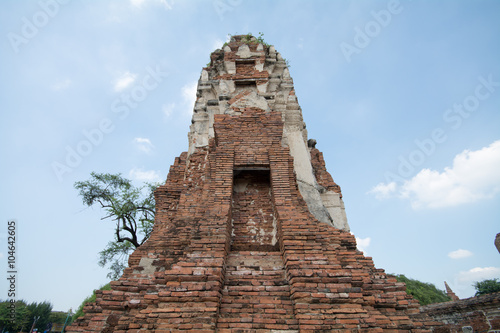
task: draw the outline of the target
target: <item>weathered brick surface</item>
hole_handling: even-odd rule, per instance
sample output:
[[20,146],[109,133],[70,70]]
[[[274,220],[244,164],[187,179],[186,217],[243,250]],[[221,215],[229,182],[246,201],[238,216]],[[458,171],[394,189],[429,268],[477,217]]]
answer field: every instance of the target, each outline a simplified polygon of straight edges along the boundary
[[221,300],[220,315],[217,326],[218,332],[236,332],[243,327],[255,330],[269,331],[275,329],[297,331],[299,322],[294,318],[293,306],[290,294],[290,287],[286,278],[283,263],[280,252],[268,252],[232,251],[227,259],[225,283]]
[[[372,260],[357,250],[354,236],[316,219],[310,212],[298,188],[292,155],[284,137],[286,131],[302,131],[300,111],[283,61],[269,48],[250,43],[246,51],[241,40],[237,38],[228,45],[229,50],[214,52],[210,68],[212,84],[205,78],[199,86],[210,99],[204,107],[195,104],[194,129],[190,138],[190,152],[181,154],[170,169],[166,183],[155,191],[157,210],[154,229],[149,240],[129,257],[129,266],[119,280],[111,283],[112,290],[98,292],[96,301],[85,308],[85,317],[75,322],[67,332],[334,332],[424,331],[432,324],[425,316],[415,321],[411,316],[419,312],[418,303],[405,293],[405,286],[375,267]],[[242,91],[234,90],[227,98],[217,92],[216,80],[265,79],[269,78],[268,92],[259,91],[260,100],[255,97],[256,90]],[[327,172],[320,152],[312,149],[311,160],[318,184],[340,194],[340,189]],[[232,75],[218,68],[231,61],[237,62]],[[233,106],[252,93],[254,105]],[[218,113],[219,101],[228,103],[225,113]],[[264,61],[268,70],[256,69]],[[262,110],[262,101],[269,101],[268,108]],[[268,72],[277,67],[281,74]]]
[[500,293],[494,293],[466,299],[428,305],[420,308],[420,312],[412,316],[417,320],[422,320],[423,317],[431,318],[435,321],[443,322],[445,324],[435,331],[443,333],[454,332],[463,332],[462,328],[468,326],[472,328],[474,332],[492,332],[500,330]]
[[278,251],[277,238],[277,228],[271,198],[271,192],[269,175],[269,171],[255,171],[237,170],[235,174],[232,203],[232,232],[231,251],[244,250],[251,250],[255,251],[259,250]]
[[311,162],[315,176],[317,180],[319,185],[324,187],[326,190],[330,190],[334,192],[339,193],[342,197],[340,186],[335,183],[331,175],[326,169],[326,165],[324,160],[323,155],[318,149],[312,148],[310,152],[311,158]]

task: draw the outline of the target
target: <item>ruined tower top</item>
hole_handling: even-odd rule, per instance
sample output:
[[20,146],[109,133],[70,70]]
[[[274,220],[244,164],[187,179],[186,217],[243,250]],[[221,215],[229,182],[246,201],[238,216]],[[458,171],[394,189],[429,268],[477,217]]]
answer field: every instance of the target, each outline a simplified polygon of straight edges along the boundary
[[459,298],[453,291],[449,286],[446,281],[444,282],[447,295],[450,297],[452,301],[456,301],[460,299]]
[[295,92],[293,82],[286,61],[274,47],[249,34],[232,36],[229,42],[211,54],[209,65],[202,70],[197,89],[197,96],[190,130],[188,155],[192,154],[196,148],[208,147],[210,139],[214,138],[214,115],[222,114],[231,115],[241,115],[245,109],[250,108],[262,110],[266,112],[275,111],[280,113],[284,125],[281,143],[283,147],[288,147],[294,160],[294,169],[300,192],[312,214],[319,220],[344,230],[349,230],[340,188],[326,171],[322,155],[314,146],[308,147],[307,130]]

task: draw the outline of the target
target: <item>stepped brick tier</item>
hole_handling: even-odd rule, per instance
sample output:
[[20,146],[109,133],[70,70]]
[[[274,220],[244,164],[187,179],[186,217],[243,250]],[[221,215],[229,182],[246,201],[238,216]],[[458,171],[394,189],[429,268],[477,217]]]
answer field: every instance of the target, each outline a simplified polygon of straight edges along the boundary
[[129,266],[118,281],[111,282],[112,291],[97,291],[97,300],[84,308],[85,316],[75,322],[66,332],[342,332],[346,331],[361,332],[425,332],[438,323],[427,321],[425,316],[416,321],[410,318],[419,313],[419,303],[406,294],[404,285],[374,266],[372,259],[357,250],[355,238],[349,231],[340,189],[326,169],[322,154],[308,136],[286,62],[273,46],[265,45],[248,36],[233,36],[228,45],[212,53],[210,65],[202,70],[189,136],[189,149],[176,158],[165,183],[156,190],[156,216],[154,229],[148,241],[129,257]]

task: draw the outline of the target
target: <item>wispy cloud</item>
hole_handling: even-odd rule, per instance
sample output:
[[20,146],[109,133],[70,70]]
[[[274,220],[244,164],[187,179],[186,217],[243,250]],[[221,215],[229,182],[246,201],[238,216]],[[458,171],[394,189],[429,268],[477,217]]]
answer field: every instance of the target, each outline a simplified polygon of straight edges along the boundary
[[72,83],[73,82],[69,79],[64,79],[53,84],[50,88],[55,91],[59,91],[67,89]]
[[474,290],[473,286],[475,282],[480,282],[489,279],[496,278],[500,277],[500,267],[476,267],[465,271],[461,271],[455,275],[453,281],[451,285],[452,289],[459,295],[464,295],[460,297],[469,297],[474,294]]
[[452,259],[461,259],[469,257],[470,257],[474,254],[470,251],[462,249],[459,249],[448,253],[448,257],[449,257]]
[[493,198],[500,190],[500,143],[499,139],[488,146],[476,151],[466,150],[455,156],[451,167],[447,167],[441,172],[429,169],[423,169],[416,175],[399,186],[395,183],[381,183],[372,188],[369,193],[374,194],[377,199],[385,199],[392,196],[398,196],[404,199],[408,199],[414,209],[450,207],[475,202],[479,200]]
[[142,151],[146,153],[149,153],[154,147],[154,146],[148,138],[143,138],[137,137],[139,138],[134,138],[134,142],[137,148]]
[[132,5],[140,8],[144,4],[145,0],[130,0],[130,2]]
[[298,48],[302,50],[304,47],[304,40],[301,36],[301,38],[299,38],[297,45]]
[[184,101],[185,107],[185,113],[190,116],[192,115],[193,109],[196,101],[197,81],[193,81],[193,82],[187,84],[182,87],[182,96]]
[[166,104],[163,104],[162,107],[162,111],[165,116],[167,118],[171,116],[173,112],[176,105],[175,103],[170,103]]
[[371,190],[367,193],[375,195],[376,198],[380,200],[386,199],[394,195],[397,189],[397,185],[395,182],[391,182],[387,184],[383,183],[380,183],[371,189]]
[[134,180],[142,182],[148,182],[152,183],[159,182],[161,181],[161,177],[159,173],[157,171],[151,170],[143,171],[142,169],[138,168],[133,168],[129,173],[129,177],[133,179]]
[[114,85],[114,89],[117,93],[125,89],[131,85],[132,85],[135,80],[137,76],[136,74],[133,74],[128,71],[124,73],[115,81]]
[[358,250],[359,250],[366,253],[366,250],[369,246],[371,241],[371,237],[361,238],[356,237],[357,246]]
[[134,7],[141,8],[147,4],[151,4],[162,5],[166,10],[170,10],[174,7],[172,7],[174,0],[130,0],[130,2]]
[[466,271],[460,271],[457,277],[457,282],[463,285],[469,285],[475,282],[479,282],[488,279],[496,278],[500,277],[500,267],[476,267]]

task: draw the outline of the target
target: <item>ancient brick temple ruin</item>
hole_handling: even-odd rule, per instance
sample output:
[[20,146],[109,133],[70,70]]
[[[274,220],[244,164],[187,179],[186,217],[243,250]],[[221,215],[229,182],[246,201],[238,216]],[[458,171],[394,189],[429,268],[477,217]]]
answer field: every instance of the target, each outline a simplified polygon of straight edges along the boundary
[[85,316],[74,323],[66,332],[289,332],[374,331],[393,330],[417,332],[428,330],[430,322],[412,320],[410,316],[419,313],[419,303],[406,294],[404,285],[374,266],[372,259],[357,250],[354,236],[349,231],[340,188],[327,171],[322,154],[309,139],[286,62],[275,49],[249,36],[233,36],[229,44],[211,54],[211,62],[201,73],[189,136],[189,149],[178,157],[170,169],[166,183],[156,190],[156,221],[150,239],[130,256],[129,265],[120,279],[111,283],[112,291],[98,291],[96,302],[85,307]]

